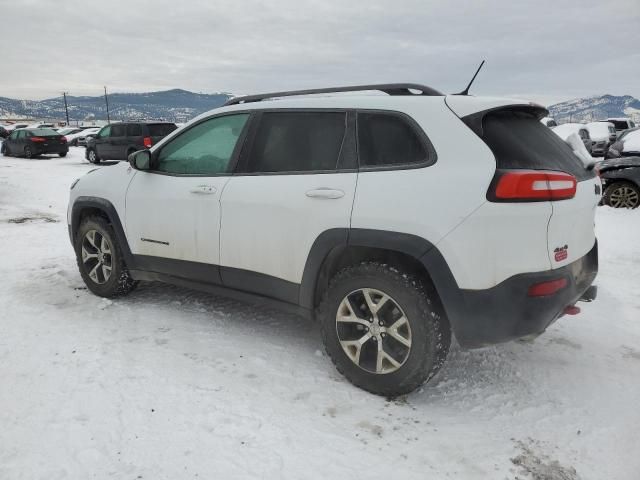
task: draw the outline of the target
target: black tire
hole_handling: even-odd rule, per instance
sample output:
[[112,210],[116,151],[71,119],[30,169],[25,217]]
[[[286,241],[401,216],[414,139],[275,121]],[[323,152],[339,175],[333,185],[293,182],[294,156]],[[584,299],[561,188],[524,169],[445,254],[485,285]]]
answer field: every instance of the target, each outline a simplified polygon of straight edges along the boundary
[[59,153],[59,157],[66,157],[67,155],[66,151],[65,153]]
[[[451,332],[448,320],[441,310],[435,289],[414,275],[401,272],[394,268],[380,263],[369,262],[345,268],[336,274],[331,281],[318,308],[318,318],[326,351],[336,367],[351,383],[371,393],[392,397],[409,393],[433,377],[444,364],[451,342]],[[388,373],[377,373],[360,366],[368,360],[359,353],[358,364],[348,356],[340,341],[338,324],[336,318],[343,299],[356,295],[359,289],[366,289],[385,293],[399,308],[398,312],[407,319],[410,330],[410,347],[400,366]],[[372,338],[362,345],[360,352],[366,354],[373,353],[376,357],[377,342]],[[383,346],[396,341],[381,334],[380,340]],[[374,348],[363,346],[373,341]]]
[[1,148],[1,152],[3,156],[9,156],[8,148],[5,146],[4,141]]
[[100,158],[98,157],[97,152],[93,149],[88,149],[87,152],[87,158],[90,163],[98,164],[100,162]]
[[640,207],[640,187],[637,185],[629,181],[617,181],[607,186],[603,196],[603,203],[614,208],[625,208],[634,209]]
[[[128,294],[136,288],[138,282],[131,278],[123,257],[122,252],[113,229],[108,220],[99,216],[89,216],[83,220],[76,235],[74,244],[77,262],[80,273],[88,289],[96,295],[109,298]],[[96,243],[101,243],[102,237],[106,240],[110,254],[103,253],[104,265],[109,264],[111,269],[108,279],[103,274],[95,280],[89,275],[98,260],[90,259],[83,261],[83,247],[92,255],[96,253],[89,242],[87,235],[94,231],[93,237]],[[98,267],[98,272],[103,272],[102,268]]]
[[24,149],[24,157],[28,159],[30,159],[34,157],[33,151],[32,151],[31,147],[27,146]]

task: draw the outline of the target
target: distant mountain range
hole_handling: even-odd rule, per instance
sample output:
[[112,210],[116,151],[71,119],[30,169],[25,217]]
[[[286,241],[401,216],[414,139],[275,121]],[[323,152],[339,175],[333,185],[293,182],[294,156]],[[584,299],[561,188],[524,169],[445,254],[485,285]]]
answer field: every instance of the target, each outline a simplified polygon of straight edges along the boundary
[[551,117],[555,118],[559,123],[603,120],[607,118],[620,117],[629,117],[640,120],[640,100],[628,95],[623,96],[601,95],[567,101],[548,107]]
[[[220,106],[226,102],[232,95],[226,93],[200,94],[178,89],[146,93],[114,93],[108,95],[110,120],[129,120],[148,119],[184,122],[204,112]],[[32,118],[37,120],[65,118],[64,102],[62,96],[39,101],[25,100],[18,100],[0,97],[0,118],[23,117]],[[87,96],[67,96],[70,121],[83,121],[107,118],[105,100],[104,96],[93,97]]]
[[[127,120],[148,119],[184,122],[204,112],[220,106],[233,96],[228,93],[200,94],[178,89],[145,93],[114,93],[108,95],[111,120]],[[572,121],[587,121],[626,116],[640,120],[640,100],[628,95],[623,96],[603,95],[567,101],[548,107],[551,115],[560,123]],[[40,101],[20,100],[0,97],[0,118],[31,118],[35,120],[65,119],[64,103],[62,97],[53,98]],[[107,118],[104,97],[67,96],[70,121],[87,121]]]

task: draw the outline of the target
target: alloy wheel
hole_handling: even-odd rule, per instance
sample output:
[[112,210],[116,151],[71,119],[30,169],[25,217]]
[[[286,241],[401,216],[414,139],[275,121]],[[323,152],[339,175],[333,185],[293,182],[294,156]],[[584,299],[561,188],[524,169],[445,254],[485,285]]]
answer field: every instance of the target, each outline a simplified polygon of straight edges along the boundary
[[615,208],[636,208],[640,202],[640,196],[637,190],[627,185],[621,185],[614,189],[609,196],[610,205]]
[[88,153],[88,158],[91,163],[96,163],[96,154],[94,150],[90,150]]
[[384,292],[370,288],[363,288],[354,291],[345,296],[339,305],[336,317],[336,331],[341,346],[346,355],[359,367],[368,372],[378,374],[384,374],[391,373],[399,369],[406,361],[409,356],[412,341],[411,330],[408,320],[403,311],[396,301]]
[[99,232],[95,230],[89,230],[84,236],[81,247],[82,262],[90,279],[97,284],[103,284],[107,282],[111,276],[112,268],[112,247],[108,239]]

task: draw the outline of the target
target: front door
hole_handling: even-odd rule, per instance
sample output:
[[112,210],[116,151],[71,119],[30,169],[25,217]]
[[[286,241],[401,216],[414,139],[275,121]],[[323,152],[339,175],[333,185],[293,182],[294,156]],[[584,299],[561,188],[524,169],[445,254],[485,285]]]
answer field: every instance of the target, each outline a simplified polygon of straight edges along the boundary
[[137,172],[128,189],[126,203],[126,228],[128,240],[133,254],[145,256],[145,264],[151,270],[200,280],[216,282],[216,278],[210,278],[206,266],[218,266],[219,260],[220,196],[234,168],[238,140],[243,132],[250,114],[232,114],[209,118],[189,128],[152,153],[151,170]]
[[94,140],[95,149],[97,154],[99,158],[104,159],[110,159],[110,147],[109,142],[111,134],[111,125],[107,125],[100,130],[96,136]]

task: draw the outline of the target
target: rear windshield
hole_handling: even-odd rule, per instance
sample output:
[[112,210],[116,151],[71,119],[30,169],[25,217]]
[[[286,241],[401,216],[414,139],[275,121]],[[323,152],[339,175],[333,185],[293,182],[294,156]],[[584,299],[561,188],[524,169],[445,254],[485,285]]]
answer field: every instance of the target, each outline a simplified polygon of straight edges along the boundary
[[149,135],[152,137],[163,137],[167,135],[177,129],[177,125],[168,123],[164,123],[162,124],[148,124]]
[[28,130],[35,136],[40,136],[44,137],[51,136],[59,136],[61,135],[57,132],[51,129],[45,128],[38,128],[40,129],[36,129]]
[[628,121],[614,120],[608,120],[608,123],[612,123],[614,126],[616,130],[624,130],[628,128],[629,126],[627,122]]
[[551,130],[540,123],[535,115],[529,112],[513,110],[501,110],[484,115],[482,126],[482,138],[492,151],[495,157],[498,169],[524,169],[564,171],[573,175],[579,180],[593,177],[593,172],[587,171],[581,161],[573,152],[570,146]]

